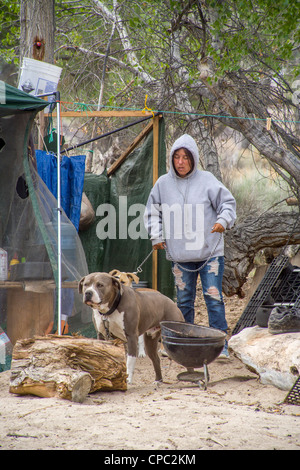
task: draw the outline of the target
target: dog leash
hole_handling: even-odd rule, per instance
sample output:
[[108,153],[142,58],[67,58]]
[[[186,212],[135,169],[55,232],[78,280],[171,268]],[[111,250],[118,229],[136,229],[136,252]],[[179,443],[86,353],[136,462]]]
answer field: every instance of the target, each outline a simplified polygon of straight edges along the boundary
[[175,261],[174,261],[169,252],[166,245],[165,244],[165,249],[167,254],[170,259],[174,264],[174,265],[172,269],[174,276],[174,270],[177,266],[178,267],[182,270],[188,272],[196,272],[202,270],[208,263],[214,255],[215,252],[222,238],[222,232],[221,234],[220,232],[219,237],[215,246],[212,250],[209,256],[204,263],[199,268],[195,269],[190,269],[183,266],[179,263]]
[[[101,315],[104,317],[106,317],[112,314],[115,311],[119,304],[121,299],[121,294],[119,290],[118,293],[110,309],[105,313],[101,313],[99,310],[100,315]],[[108,340],[113,338],[109,330],[109,323],[107,319],[108,318],[104,318],[102,319],[106,335]]]
[[137,270],[132,274],[138,274],[142,272],[142,269],[141,268],[143,265],[148,259],[152,254],[154,251],[154,250],[153,248],[150,252],[142,262],[137,268]]
[[[203,265],[202,265],[198,268],[194,270],[184,267],[176,261],[174,261],[169,252],[165,243],[165,250],[169,258],[174,264],[174,269],[176,266],[181,268],[183,270],[189,272],[196,272],[202,270],[208,263],[214,255],[215,252],[222,238],[222,233],[220,233],[219,237],[215,246],[212,250],[208,258]],[[150,252],[138,267],[134,274],[138,274],[142,272],[141,268],[143,265],[148,259],[152,254],[154,252],[153,248]]]

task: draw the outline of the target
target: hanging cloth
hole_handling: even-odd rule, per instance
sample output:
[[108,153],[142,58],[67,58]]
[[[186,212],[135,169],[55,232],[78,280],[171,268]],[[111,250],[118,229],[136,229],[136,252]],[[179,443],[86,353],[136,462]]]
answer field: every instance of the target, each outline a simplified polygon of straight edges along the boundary
[[[67,216],[78,231],[80,218],[81,207],[85,170],[85,155],[74,156],[68,157],[64,155],[61,160],[61,205]],[[38,173],[55,198],[57,198],[57,159],[56,155],[40,150],[36,150],[36,157]]]

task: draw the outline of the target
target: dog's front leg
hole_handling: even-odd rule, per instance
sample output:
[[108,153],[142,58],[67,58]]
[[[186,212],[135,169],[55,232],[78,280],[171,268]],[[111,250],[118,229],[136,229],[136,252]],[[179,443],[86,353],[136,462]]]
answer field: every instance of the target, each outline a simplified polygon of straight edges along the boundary
[[134,371],[136,362],[138,347],[138,336],[134,335],[134,336],[129,337],[127,343],[127,372],[128,376],[127,381],[130,384],[132,384],[133,376]]

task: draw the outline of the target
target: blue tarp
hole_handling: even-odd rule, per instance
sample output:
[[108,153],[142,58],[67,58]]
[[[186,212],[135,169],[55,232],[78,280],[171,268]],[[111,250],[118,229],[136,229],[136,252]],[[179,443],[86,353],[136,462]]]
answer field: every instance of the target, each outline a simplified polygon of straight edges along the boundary
[[[63,154],[61,162],[61,205],[67,216],[74,225],[78,232],[79,227],[81,205],[85,171],[85,155],[74,156],[68,157]],[[57,158],[55,154],[40,150],[35,150],[38,173],[56,199],[57,197]]]

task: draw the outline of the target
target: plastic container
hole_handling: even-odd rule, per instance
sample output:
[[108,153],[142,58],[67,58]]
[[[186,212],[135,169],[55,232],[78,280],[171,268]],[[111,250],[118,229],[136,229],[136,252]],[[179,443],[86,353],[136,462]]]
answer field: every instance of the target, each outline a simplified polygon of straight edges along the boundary
[[7,253],[4,249],[0,248],[0,281],[4,281],[7,280],[8,276],[8,260]]
[[[62,255],[66,256],[68,261],[75,264],[77,259],[76,242],[77,232],[73,224],[70,221],[69,223],[61,222],[61,245]],[[51,223],[54,229],[55,233],[55,238],[53,241],[53,245],[57,251],[58,222],[54,219],[55,220]]]
[[6,365],[7,356],[12,354],[12,346],[10,340],[4,331],[0,327],[0,364],[4,365],[5,363]]

